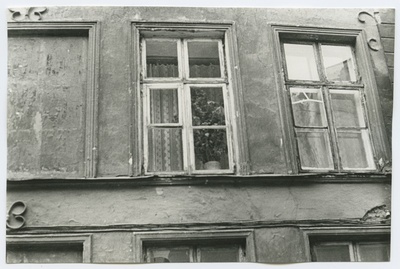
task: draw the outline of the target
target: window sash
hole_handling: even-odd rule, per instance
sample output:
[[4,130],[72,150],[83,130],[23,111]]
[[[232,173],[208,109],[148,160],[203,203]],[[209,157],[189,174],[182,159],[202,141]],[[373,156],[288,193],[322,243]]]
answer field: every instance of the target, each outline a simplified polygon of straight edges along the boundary
[[[376,170],[372,140],[370,136],[370,131],[367,124],[368,122],[364,98],[362,90],[364,85],[360,84],[354,48],[346,44],[339,44],[322,42],[292,41],[281,40],[281,49],[283,62],[285,83],[286,84],[290,107],[292,126],[294,134],[298,132],[310,132],[321,131],[327,128],[329,135],[329,143],[334,164],[334,168],[310,167],[302,165],[301,156],[298,139],[295,140],[297,155],[298,153],[299,171],[319,172],[323,171],[328,172],[352,171],[359,172]],[[296,116],[294,111],[292,93],[301,88],[308,90],[316,90],[321,89],[322,98],[324,113],[326,116],[327,126],[303,126],[296,123],[295,120]],[[319,81],[311,80],[299,80],[289,79],[285,48],[285,44],[295,44],[308,45],[313,47],[314,55],[319,77]],[[351,58],[353,61],[355,81],[328,81],[326,71],[324,66],[321,46],[326,46],[351,47]],[[351,167],[344,167],[341,158],[344,154],[341,155],[339,148],[339,140],[338,133],[357,131],[368,133],[362,136],[362,140],[364,147],[365,157],[367,162],[367,166],[363,168]],[[350,94],[355,91],[359,92],[361,103],[355,105],[355,109],[358,111],[360,119],[360,126],[336,126],[333,108],[332,94]]]

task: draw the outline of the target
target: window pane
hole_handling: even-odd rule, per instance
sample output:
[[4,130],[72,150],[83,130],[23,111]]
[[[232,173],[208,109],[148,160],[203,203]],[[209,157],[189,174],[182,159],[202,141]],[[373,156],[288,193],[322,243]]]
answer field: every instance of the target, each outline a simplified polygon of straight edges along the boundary
[[216,88],[191,88],[192,119],[192,126],[209,125],[225,125],[224,102],[222,87]]
[[152,172],[171,171],[183,171],[182,135],[182,129],[178,128],[150,128],[148,131],[148,171]]
[[288,75],[288,78],[294,80],[319,80],[315,58],[313,45],[295,44],[291,44],[285,43],[284,46],[285,56]]
[[306,131],[302,131],[296,130],[297,139],[300,157],[301,163],[301,167],[304,169],[311,169],[320,168],[333,169],[332,155],[328,135],[326,131]]
[[237,246],[218,246],[214,247],[203,247],[199,248],[200,254],[200,261],[203,262],[238,262],[239,260],[239,247]]
[[70,244],[58,245],[59,244],[43,245],[34,245],[19,245],[7,246],[7,252],[6,257],[7,263],[83,263],[83,245]]
[[194,138],[195,160],[195,164],[196,170],[208,170],[229,169],[228,151],[226,133],[226,129],[193,129]]
[[177,89],[150,89],[150,123],[179,123],[178,99]]
[[342,163],[343,169],[366,168],[375,168],[375,167],[372,155],[372,151],[368,134],[368,130],[363,130],[350,132],[346,132],[342,130],[338,130],[337,133],[338,137],[339,151]]
[[350,256],[349,244],[337,244],[335,245],[314,245],[313,248],[314,253],[315,257],[313,257],[315,261],[320,262],[326,262],[347,261],[351,261]]
[[296,126],[309,127],[323,126],[327,126],[324,104],[322,97],[321,90],[319,89],[292,88],[291,88],[290,87],[291,100],[292,104],[294,121]]
[[330,90],[331,96],[332,108],[336,127],[365,127],[364,117],[361,105],[361,97],[359,91],[337,90]]
[[190,262],[190,251],[189,247],[169,247],[165,248],[159,247],[150,247],[152,248],[148,248],[148,253],[150,260],[151,263],[169,263]]
[[390,244],[386,243],[359,243],[358,246],[360,261],[365,262],[374,262],[385,261],[389,261],[390,251]]
[[329,81],[356,81],[355,65],[350,46],[341,46],[321,45],[323,59],[323,63],[325,68],[325,72],[327,77]]
[[211,42],[203,41],[188,41],[189,67],[190,78],[208,77],[221,77],[220,62],[219,56],[218,41],[209,41]]
[[156,40],[146,39],[146,53],[147,73],[147,77],[178,77],[179,75],[178,67],[177,48],[177,42],[172,40]]

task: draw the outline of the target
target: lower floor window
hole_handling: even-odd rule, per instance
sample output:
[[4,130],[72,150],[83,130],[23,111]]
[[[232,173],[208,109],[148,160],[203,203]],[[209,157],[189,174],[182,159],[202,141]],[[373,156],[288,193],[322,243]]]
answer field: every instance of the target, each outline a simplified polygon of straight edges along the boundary
[[236,242],[228,241],[224,242],[224,240],[217,242],[213,242],[211,239],[206,241],[187,242],[149,243],[144,246],[144,261],[151,263],[165,263],[172,262],[170,263],[189,262],[240,262],[245,260],[244,242]]
[[336,241],[328,242],[330,241],[317,242],[313,243],[311,251],[313,261],[322,262],[352,261],[371,262],[390,261],[390,244],[388,240],[380,241],[359,241]]

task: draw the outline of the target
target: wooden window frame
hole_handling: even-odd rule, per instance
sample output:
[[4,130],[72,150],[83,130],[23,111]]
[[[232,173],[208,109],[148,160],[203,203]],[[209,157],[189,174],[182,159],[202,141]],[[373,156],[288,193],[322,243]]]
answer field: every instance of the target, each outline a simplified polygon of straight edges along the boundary
[[[270,32],[273,42],[274,48],[275,72],[283,134],[284,138],[284,144],[288,173],[296,174],[305,172],[324,173],[380,173],[385,163],[389,161],[391,154],[379,101],[378,90],[372,65],[372,60],[368,48],[366,35],[364,30],[358,29],[348,29],[326,28],[305,27],[282,25],[270,25]],[[297,144],[294,131],[291,104],[288,94],[287,86],[293,84],[291,80],[286,80],[285,63],[282,48],[283,41],[289,41],[289,43],[298,43],[305,42],[309,44],[317,43],[343,45],[351,45],[353,48],[354,58],[357,63],[358,73],[357,82],[339,83],[323,81],[307,81],[308,87],[326,87],[329,89],[349,89],[358,87],[362,92],[361,98],[365,98],[365,107],[364,112],[367,118],[366,123],[368,127],[375,169],[340,169],[338,160],[336,156],[332,155],[334,167],[339,167],[335,170],[323,169],[313,169],[307,170],[301,168]],[[338,147],[337,142],[332,146]],[[318,70],[319,73],[324,71]]]
[[370,242],[376,243],[387,242],[379,238],[384,237],[390,237],[390,227],[384,226],[373,226],[369,227],[301,227],[300,230],[302,231],[307,261],[312,262],[312,242],[320,242],[327,245],[342,244],[349,244],[349,249],[351,261],[358,261],[359,257],[357,257],[357,246],[359,243]]
[[68,245],[69,244],[82,244],[83,249],[82,256],[82,263],[91,263],[92,259],[92,234],[64,234],[66,235],[58,234],[47,234],[45,235],[23,235],[7,236],[6,241],[6,246],[17,245],[29,245],[27,246],[43,245],[60,244],[60,243]]
[[[130,175],[164,175],[168,176],[181,175],[211,174],[215,175],[232,174],[248,174],[248,146],[245,137],[245,129],[243,97],[239,69],[235,26],[233,22],[190,23],[150,22],[132,22],[132,64],[131,83],[133,90],[131,95],[132,99],[131,113],[132,117],[131,136],[130,154],[139,158],[132,158]],[[182,145],[187,155],[182,157],[187,160],[183,172],[147,172],[147,148],[145,119],[143,113],[143,106],[142,99],[147,86],[142,87],[142,85],[155,85],[156,83],[165,85],[172,84],[180,84],[183,89],[189,85],[198,87],[209,85],[213,87],[220,85],[226,86],[226,94],[224,91],[224,102],[227,131],[227,141],[229,164],[229,169],[213,170],[195,170],[193,159],[193,146],[188,144],[189,136]],[[161,39],[178,40],[178,67],[180,75],[176,78],[148,78],[145,67],[142,63],[146,62],[144,50],[144,39]],[[187,43],[192,40],[201,41],[218,41],[221,74],[221,78],[188,78],[188,66]],[[186,107],[186,111],[190,110],[187,99],[187,93],[182,99]],[[189,132],[188,118],[184,122]]]
[[[12,22],[8,24],[8,33],[13,35],[46,36],[51,36],[55,35],[59,36],[80,35],[84,36],[88,38],[87,81],[85,91],[86,96],[84,113],[85,123],[83,130],[85,138],[84,147],[84,166],[82,178],[95,178],[97,174],[98,142],[98,102],[99,68],[100,38],[99,36],[100,30],[98,22]],[[36,177],[41,179],[46,178],[54,178],[54,172],[48,175],[42,174]],[[75,176],[63,175],[58,176],[64,178],[78,178]],[[7,180],[13,180],[12,177]],[[18,173],[15,175],[18,177]]]
[[179,232],[173,231],[165,231],[159,232],[155,231],[151,232],[133,232],[133,258],[135,263],[141,263],[146,262],[144,257],[145,253],[144,249],[146,244],[150,243],[154,244],[158,242],[165,244],[172,241],[181,243],[183,246],[184,244],[195,245],[199,242],[207,242],[207,240],[227,240],[227,244],[231,239],[234,244],[238,240],[245,240],[245,249],[243,250],[246,254],[240,262],[255,262],[256,260],[255,252],[254,231],[252,230],[220,230],[216,231],[183,231]]

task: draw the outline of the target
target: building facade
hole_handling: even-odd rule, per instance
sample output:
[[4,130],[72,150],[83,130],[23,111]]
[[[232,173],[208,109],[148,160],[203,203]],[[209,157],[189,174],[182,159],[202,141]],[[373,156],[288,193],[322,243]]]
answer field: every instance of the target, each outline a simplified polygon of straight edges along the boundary
[[386,261],[390,259],[391,173],[391,136],[394,54],[394,10],[336,9],[282,9],[135,7],[33,7],[8,9],[8,108],[7,263],[81,262],[94,263],[182,262],[253,262],[284,263],[314,261]]

